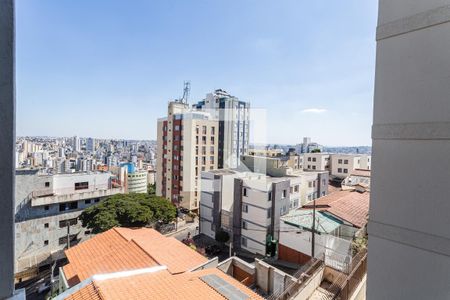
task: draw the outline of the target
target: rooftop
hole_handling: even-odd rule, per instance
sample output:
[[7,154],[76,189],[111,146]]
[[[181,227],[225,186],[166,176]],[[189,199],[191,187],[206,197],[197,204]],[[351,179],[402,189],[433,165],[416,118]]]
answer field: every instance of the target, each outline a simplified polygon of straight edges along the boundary
[[165,237],[153,229],[143,228],[138,229],[120,228],[114,228],[110,230],[98,235],[87,241],[65,251],[69,264],[63,267],[64,274],[70,287],[96,274],[124,271],[151,267],[161,265],[167,266],[167,270],[172,274],[182,273],[209,261],[206,258],[177,240],[171,237]]
[[83,287],[74,291],[61,295],[60,299],[75,300],[129,300],[152,299],[156,300],[163,299],[205,299],[212,300],[216,299],[220,300],[227,299],[239,300],[250,299],[264,299],[252,291],[236,280],[219,270],[215,268],[173,275],[162,267],[155,269],[147,269],[140,272],[140,270],[132,274],[108,274],[100,276],[95,276]]
[[[281,217],[281,220],[287,224],[292,225],[298,227],[302,229],[310,230],[312,229],[313,215],[313,210],[292,210],[288,214]],[[329,233],[333,231],[338,228],[342,224],[339,221],[318,211],[317,210],[315,220],[316,222],[315,227],[317,232],[324,233]]]
[[[328,213],[359,228],[363,227],[367,222],[369,208],[370,192],[365,192],[361,193],[356,191],[337,191],[316,200],[316,209],[319,211]],[[310,201],[301,208],[304,209],[308,209],[309,210],[313,208],[313,201]]]

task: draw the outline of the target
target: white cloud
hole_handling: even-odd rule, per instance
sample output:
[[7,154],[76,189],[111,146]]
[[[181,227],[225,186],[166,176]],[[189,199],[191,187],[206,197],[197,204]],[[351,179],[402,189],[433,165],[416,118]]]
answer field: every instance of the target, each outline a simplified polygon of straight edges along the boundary
[[327,112],[327,110],[326,109],[318,108],[307,108],[309,109],[304,109],[300,111],[303,113],[308,113],[319,114]]

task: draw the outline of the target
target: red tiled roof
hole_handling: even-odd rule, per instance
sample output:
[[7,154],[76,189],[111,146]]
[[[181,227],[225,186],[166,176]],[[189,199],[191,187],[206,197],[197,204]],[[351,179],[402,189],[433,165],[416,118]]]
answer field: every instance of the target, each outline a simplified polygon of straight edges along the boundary
[[[361,193],[354,191],[338,191],[323,197],[316,199],[316,209],[320,211],[325,211],[359,228],[363,227],[367,222],[367,218],[369,210],[370,193],[368,192]],[[313,209],[313,202],[311,201],[301,208],[306,209]]]
[[[74,300],[131,300],[152,299],[156,300],[195,299],[222,300],[226,298],[212,287],[203,281],[201,277],[207,275],[214,275],[219,277],[248,296],[248,299],[262,300],[263,298],[230,276],[215,268],[192,272],[188,272],[180,274],[172,274],[166,270],[123,277],[98,280],[94,278],[92,283],[82,289],[76,291],[70,296],[65,299]],[[88,297],[92,294],[92,298]]]
[[173,238],[168,238],[162,235],[153,229],[143,228],[137,229],[119,228],[115,228],[96,236],[89,240],[65,251],[69,264],[63,267],[64,273],[70,287],[96,274],[107,273],[138,269],[160,265],[166,265],[170,273],[178,273],[187,271],[208,261],[205,257]]

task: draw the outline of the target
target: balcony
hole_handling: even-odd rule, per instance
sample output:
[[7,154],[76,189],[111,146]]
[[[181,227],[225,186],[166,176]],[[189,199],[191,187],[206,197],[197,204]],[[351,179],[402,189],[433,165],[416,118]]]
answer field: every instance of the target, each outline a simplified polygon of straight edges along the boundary
[[47,189],[39,191],[34,191],[31,195],[31,207],[40,206],[61,203],[75,201],[97,198],[115,195],[115,194],[124,193],[124,187],[116,185],[111,186],[107,185],[99,185],[91,187],[87,190],[76,190],[73,188],[51,189]]

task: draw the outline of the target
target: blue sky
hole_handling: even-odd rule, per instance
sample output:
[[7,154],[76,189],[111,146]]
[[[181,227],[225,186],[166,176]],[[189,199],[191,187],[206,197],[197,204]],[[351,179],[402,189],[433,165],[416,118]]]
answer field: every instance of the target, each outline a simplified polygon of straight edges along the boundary
[[85,136],[119,138],[156,139],[156,119],[165,115],[168,100],[181,96],[183,80],[191,80],[191,102],[201,100],[207,92],[221,88],[242,99],[251,102],[252,107],[267,109],[267,140],[272,143],[296,144],[305,136],[310,136],[316,141],[326,145],[370,145],[375,59],[375,32],[377,13],[377,0],[283,0],[277,1],[255,0],[145,0],[122,1],[104,0],[17,0],[17,135]]

